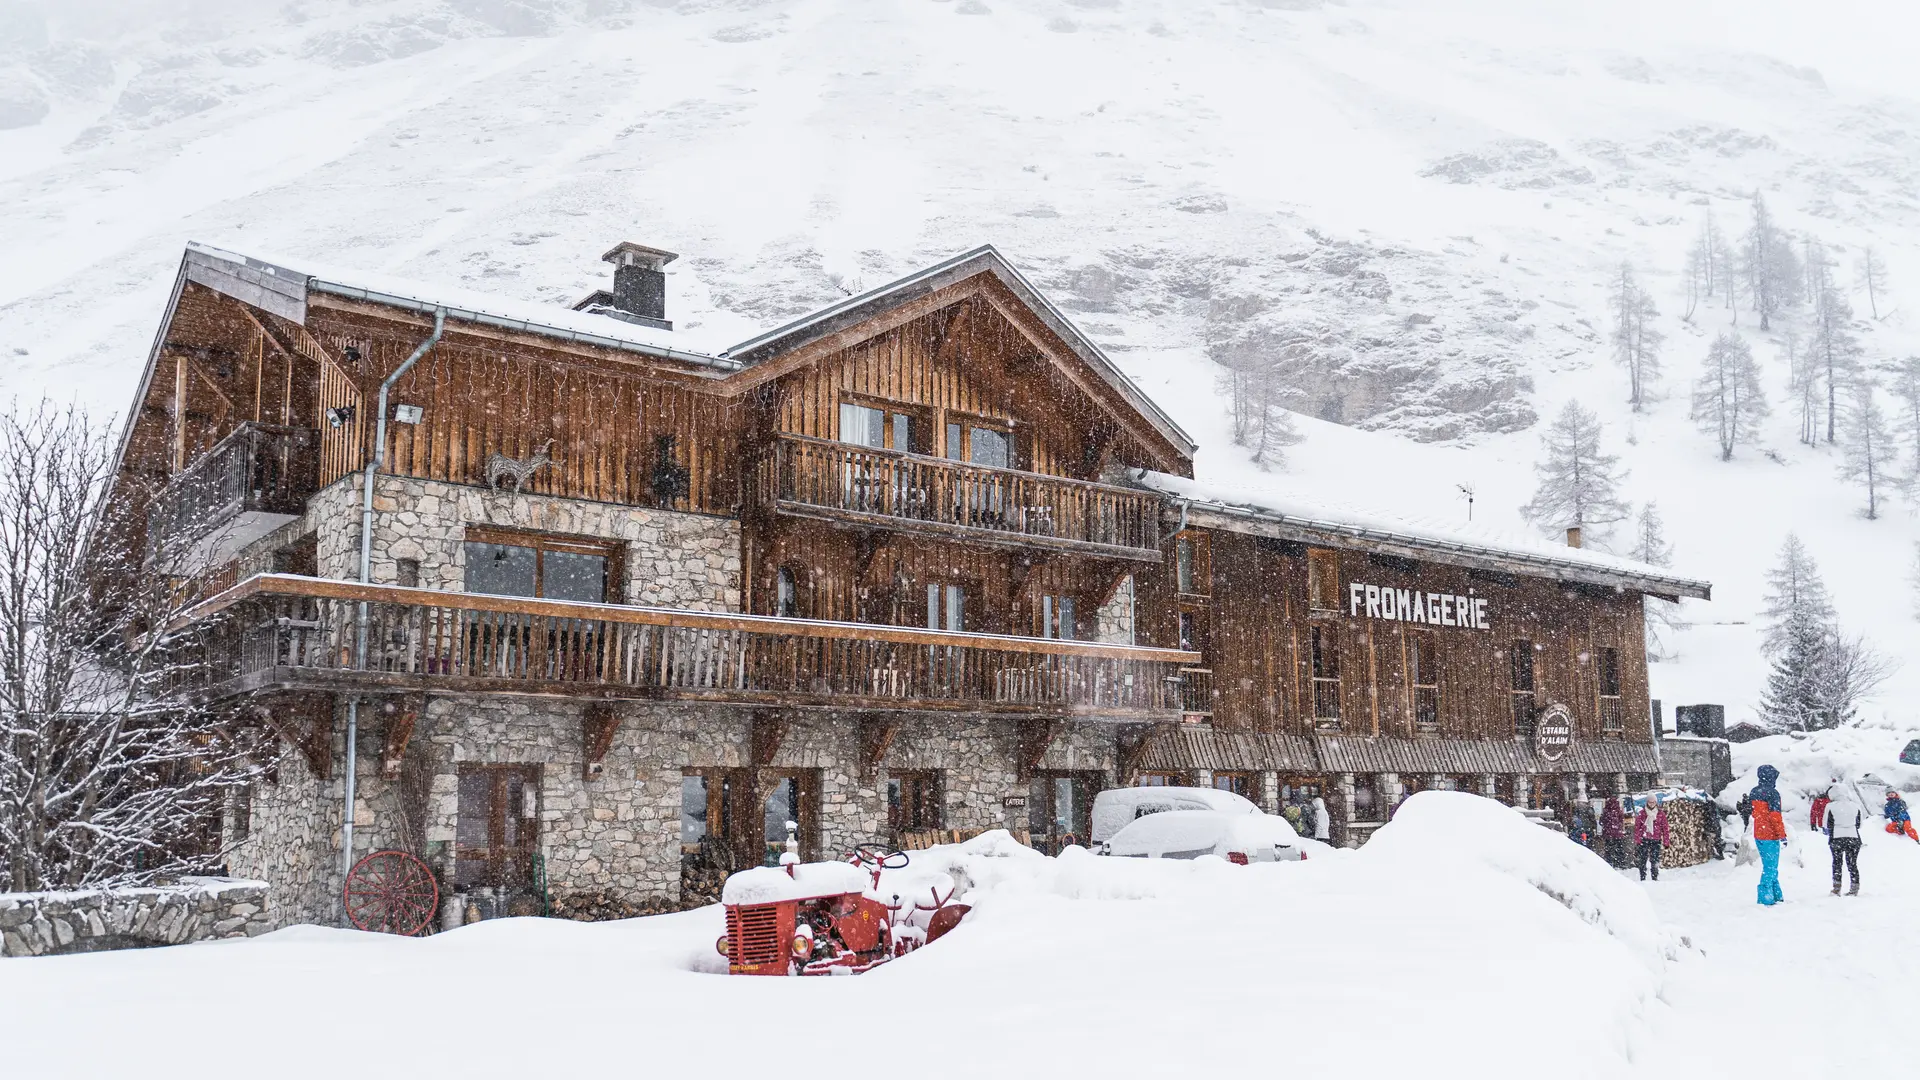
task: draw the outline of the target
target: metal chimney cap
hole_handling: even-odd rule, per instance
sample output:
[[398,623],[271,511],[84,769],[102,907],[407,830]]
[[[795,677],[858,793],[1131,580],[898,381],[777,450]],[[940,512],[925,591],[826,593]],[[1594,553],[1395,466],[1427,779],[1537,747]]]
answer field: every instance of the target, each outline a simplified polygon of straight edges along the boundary
[[668,263],[678,258],[677,253],[629,242],[622,242],[604,254],[602,260],[619,266],[628,266],[635,265],[654,270],[660,270]]

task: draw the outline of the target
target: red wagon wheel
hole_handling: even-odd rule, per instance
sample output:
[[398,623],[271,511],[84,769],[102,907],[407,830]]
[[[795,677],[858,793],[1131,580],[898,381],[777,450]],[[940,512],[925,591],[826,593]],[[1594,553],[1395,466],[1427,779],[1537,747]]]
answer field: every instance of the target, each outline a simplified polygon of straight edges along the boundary
[[425,929],[437,909],[438,887],[432,872],[417,858],[405,852],[389,850],[372,853],[356,863],[347,876],[344,891],[345,909],[352,924],[362,930],[413,936]]

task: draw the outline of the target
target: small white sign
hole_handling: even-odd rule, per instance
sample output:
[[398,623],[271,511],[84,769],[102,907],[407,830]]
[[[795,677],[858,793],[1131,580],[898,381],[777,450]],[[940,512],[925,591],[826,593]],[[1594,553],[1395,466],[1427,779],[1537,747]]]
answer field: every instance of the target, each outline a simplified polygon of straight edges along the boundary
[[1487,630],[1491,628],[1488,598],[1398,588],[1355,582],[1350,584],[1350,615],[1406,623]]

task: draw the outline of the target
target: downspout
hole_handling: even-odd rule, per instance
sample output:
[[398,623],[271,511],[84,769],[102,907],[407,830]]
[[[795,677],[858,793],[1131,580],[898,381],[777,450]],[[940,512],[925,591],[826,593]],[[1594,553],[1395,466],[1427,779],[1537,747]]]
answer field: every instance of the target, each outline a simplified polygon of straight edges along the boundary
[[[359,582],[370,584],[371,534],[374,511],[374,481],[385,460],[388,401],[390,388],[437,344],[444,332],[446,312],[444,308],[435,308],[433,331],[395,371],[383,380],[378,391],[375,445],[364,472],[360,549]],[[348,706],[342,848],[342,882],[353,866],[353,832],[357,792],[356,755],[359,696],[349,698]],[[368,604],[363,600],[358,604],[355,647],[355,670],[364,670],[366,663]]]

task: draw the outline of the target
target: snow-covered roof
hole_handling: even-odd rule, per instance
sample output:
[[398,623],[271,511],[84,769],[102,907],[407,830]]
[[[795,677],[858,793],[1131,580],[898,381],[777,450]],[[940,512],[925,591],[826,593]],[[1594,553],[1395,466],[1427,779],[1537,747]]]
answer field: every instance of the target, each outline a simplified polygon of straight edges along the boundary
[[[188,277],[223,291],[254,288],[304,306],[306,292],[320,292],[425,312],[445,308],[449,318],[586,344],[635,352],[729,372],[741,367],[696,333],[669,331],[553,304],[517,300],[449,284],[426,284],[375,272],[333,267],[312,260],[239,253],[192,241],[187,246]],[[233,280],[203,280],[203,276],[230,275]],[[291,318],[304,322],[304,311]]]
[[1575,582],[1619,587],[1659,595],[1710,598],[1711,583],[1594,549],[1564,547],[1539,538],[1435,524],[1319,499],[1308,500],[1275,488],[1252,489],[1204,482],[1152,471],[1136,472],[1137,483],[1181,501],[1186,513],[1216,527],[1271,534],[1290,539],[1356,543],[1381,553],[1475,568],[1537,575]]

